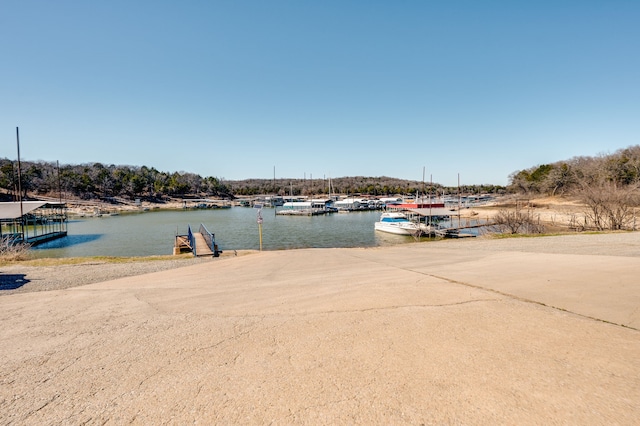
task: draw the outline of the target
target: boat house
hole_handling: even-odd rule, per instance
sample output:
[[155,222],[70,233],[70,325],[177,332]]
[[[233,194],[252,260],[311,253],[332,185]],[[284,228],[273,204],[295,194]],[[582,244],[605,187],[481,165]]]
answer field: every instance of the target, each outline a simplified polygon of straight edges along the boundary
[[285,202],[281,209],[275,213],[279,215],[305,215],[309,216],[320,215],[333,211],[329,209],[332,200],[324,199],[323,200],[301,201]]
[[67,234],[66,205],[61,203],[42,201],[24,201],[20,202],[0,202],[0,238],[7,239],[10,244],[24,243],[35,245],[66,236]]
[[358,199],[352,198],[346,198],[335,202],[334,205],[339,211],[351,211],[360,210],[364,209],[362,202]]

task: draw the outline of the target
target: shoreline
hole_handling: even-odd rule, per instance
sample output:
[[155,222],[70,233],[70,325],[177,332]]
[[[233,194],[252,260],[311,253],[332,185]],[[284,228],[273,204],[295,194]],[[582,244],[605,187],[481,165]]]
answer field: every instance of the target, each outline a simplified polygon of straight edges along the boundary
[[[396,246],[378,246],[374,247],[329,248],[304,248],[280,250],[236,250],[224,251],[218,258],[208,257],[194,257],[190,254],[170,255],[115,257],[103,256],[60,258],[35,258],[23,260],[0,262],[0,296],[22,293],[57,290],[69,288],[127,277],[137,276],[210,262],[216,263],[235,258],[264,253],[279,253],[309,250],[382,250]],[[617,245],[610,241],[617,238],[606,236],[634,234],[640,240],[640,233],[631,231],[610,231],[608,232],[584,233],[571,232],[556,234],[536,234],[528,235],[520,234],[501,236],[488,235],[470,239],[447,239],[425,242],[414,242],[400,245],[410,247],[418,247],[424,244],[439,246],[457,250],[472,249],[479,246],[492,250],[514,250],[566,254],[577,253],[640,257],[640,243],[636,247],[628,245]],[[564,241],[564,246],[572,240],[584,242],[572,244],[570,250],[554,248],[554,241]],[[607,244],[597,242],[609,239]],[[618,237],[621,240],[628,237]]]
[[[507,195],[499,197],[494,201],[486,204],[463,207],[459,210],[452,210],[452,219],[459,215],[463,219],[483,219],[489,221],[501,210],[514,211],[521,210],[526,212],[548,227],[553,231],[565,230],[585,222],[587,208],[575,199],[566,197],[554,196],[523,197]],[[154,203],[147,201],[142,201],[139,206],[131,202],[114,205],[96,200],[65,200],[68,206],[67,210],[72,217],[89,217],[107,215],[132,214],[156,211],[173,211],[185,209],[183,201],[176,199],[162,203]],[[218,208],[240,207],[229,200],[212,200],[212,204],[223,206]]]
[[[459,211],[453,205],[452,218],[459,216],[463,219],[481,219],[489,221],[500,211],[518,211],[525,212],[539,223],[544,225],[552,232],[580,229],[584,231],[592,228],[584,225],[589,221],[589,208],[575,197],[559,195],[552,196],[542,195],[520,195],[511,194],[498,196],[492,201],[487,203],[461,207]],[[143,200],[138,203],[124,198],[115,198],[112,203],[97,199],[87,200],[71,198],[62,200],[67,206],[67,211],[70,217],[93,217],[126,214],[133,214],[157,211],[177,211],[185,209],[185,203],[194,203],[202,200],[187,198],[174,198],[161,202],[154,202]],[[232,200],[218,199],[208,199],[210,208],[222,208],[241,207]],[[35,196],[33,198],[58,202],[60,198],[41,196]],[[632,210],[640,217],[640,207]]]

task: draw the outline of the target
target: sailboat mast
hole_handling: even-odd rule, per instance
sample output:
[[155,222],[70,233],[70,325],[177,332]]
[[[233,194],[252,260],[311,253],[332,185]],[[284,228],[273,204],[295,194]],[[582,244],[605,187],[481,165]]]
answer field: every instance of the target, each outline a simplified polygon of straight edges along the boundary
[[433,181],[432,174],[430,174],[430,182],[429,201],[429,225],[431,225],[432,219],[432,206],[433,202],[432,201],[432,197]]
[[21,191],[21,163],[20,154],[19,133],[19,129],[20,128],[16,127],[17,150],[17,161],[18,183],[18,199],[20,203],[20,208],[21,218],[23,215],[22,193]]

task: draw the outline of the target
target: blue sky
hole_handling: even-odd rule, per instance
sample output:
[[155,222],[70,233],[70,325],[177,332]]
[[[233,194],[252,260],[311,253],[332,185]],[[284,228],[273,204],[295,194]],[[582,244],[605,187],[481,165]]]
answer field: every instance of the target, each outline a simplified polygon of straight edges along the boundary
[[606,154],[640,142],[640,2],[635,0],[581,1],[301,1],[118,1],[18,1],[0,2],[0,157],[16,159],[15,128],[20,127],[21,159],[55,161],[65,164],[98,163],[154,167],[164,172],[185,171],[227,179],[264,178],[283,178],[362,176],[387,176],[422,181],[423,171],[436,182],[455,186],[459,173],[462,184],[507,184],[510,172],[581,155]]

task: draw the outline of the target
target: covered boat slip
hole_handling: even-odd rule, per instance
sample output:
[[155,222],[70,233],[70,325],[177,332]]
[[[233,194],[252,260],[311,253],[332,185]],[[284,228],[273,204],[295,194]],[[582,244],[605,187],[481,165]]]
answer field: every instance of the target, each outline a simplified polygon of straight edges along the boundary
[[45,201],[23,201],[21,202],[6,202],[0,203],[0,238],[8,239],[10,243],[24,243],[35,245],[48,241],[66,236],[67,230],[65,204]]
[[[476,236],[471,234],[460,231],[491,226],[491,222],[469,217],[460,219],[460,209],[454,209],[447,207],[427,207],[425,208],[409,208],[405,210],[397,210],[403,212],[409,220],[418,223],[426,234],[430,234],[447,238],[454,238],[471,237]],[[457,221],[453,218],[457,215]]]
[[429,207],[425,208],[417,208],[397,209],[394,211],[400,211],[404,213],[410,221],[411,221],[427,225],[435,225],[448,220],[456,213],[449,208],[441,207]]
[[455,226],[451,218],[460,211],[446,207],[440,203],[432,206],[426,205],[421,205],[421,207],[411,207],[407,204],[401,205],[387,205],[387,211],[400,213],[404,215],[407,220],[418,225],[419,229],[415,236],[421,236],[425,235],[434,237],[455,238],[465,237],[474,235],[461,234],[460,230],[475,226],[464,225],[463,227],[458,219],[458,226]]
[[332,201],[327,199],[316,199],[309,201],[299,201],[285,202],[280,210],[275,213],[281,215],[293,215],[312,216],[325,214],[333,211],[331,208]]

